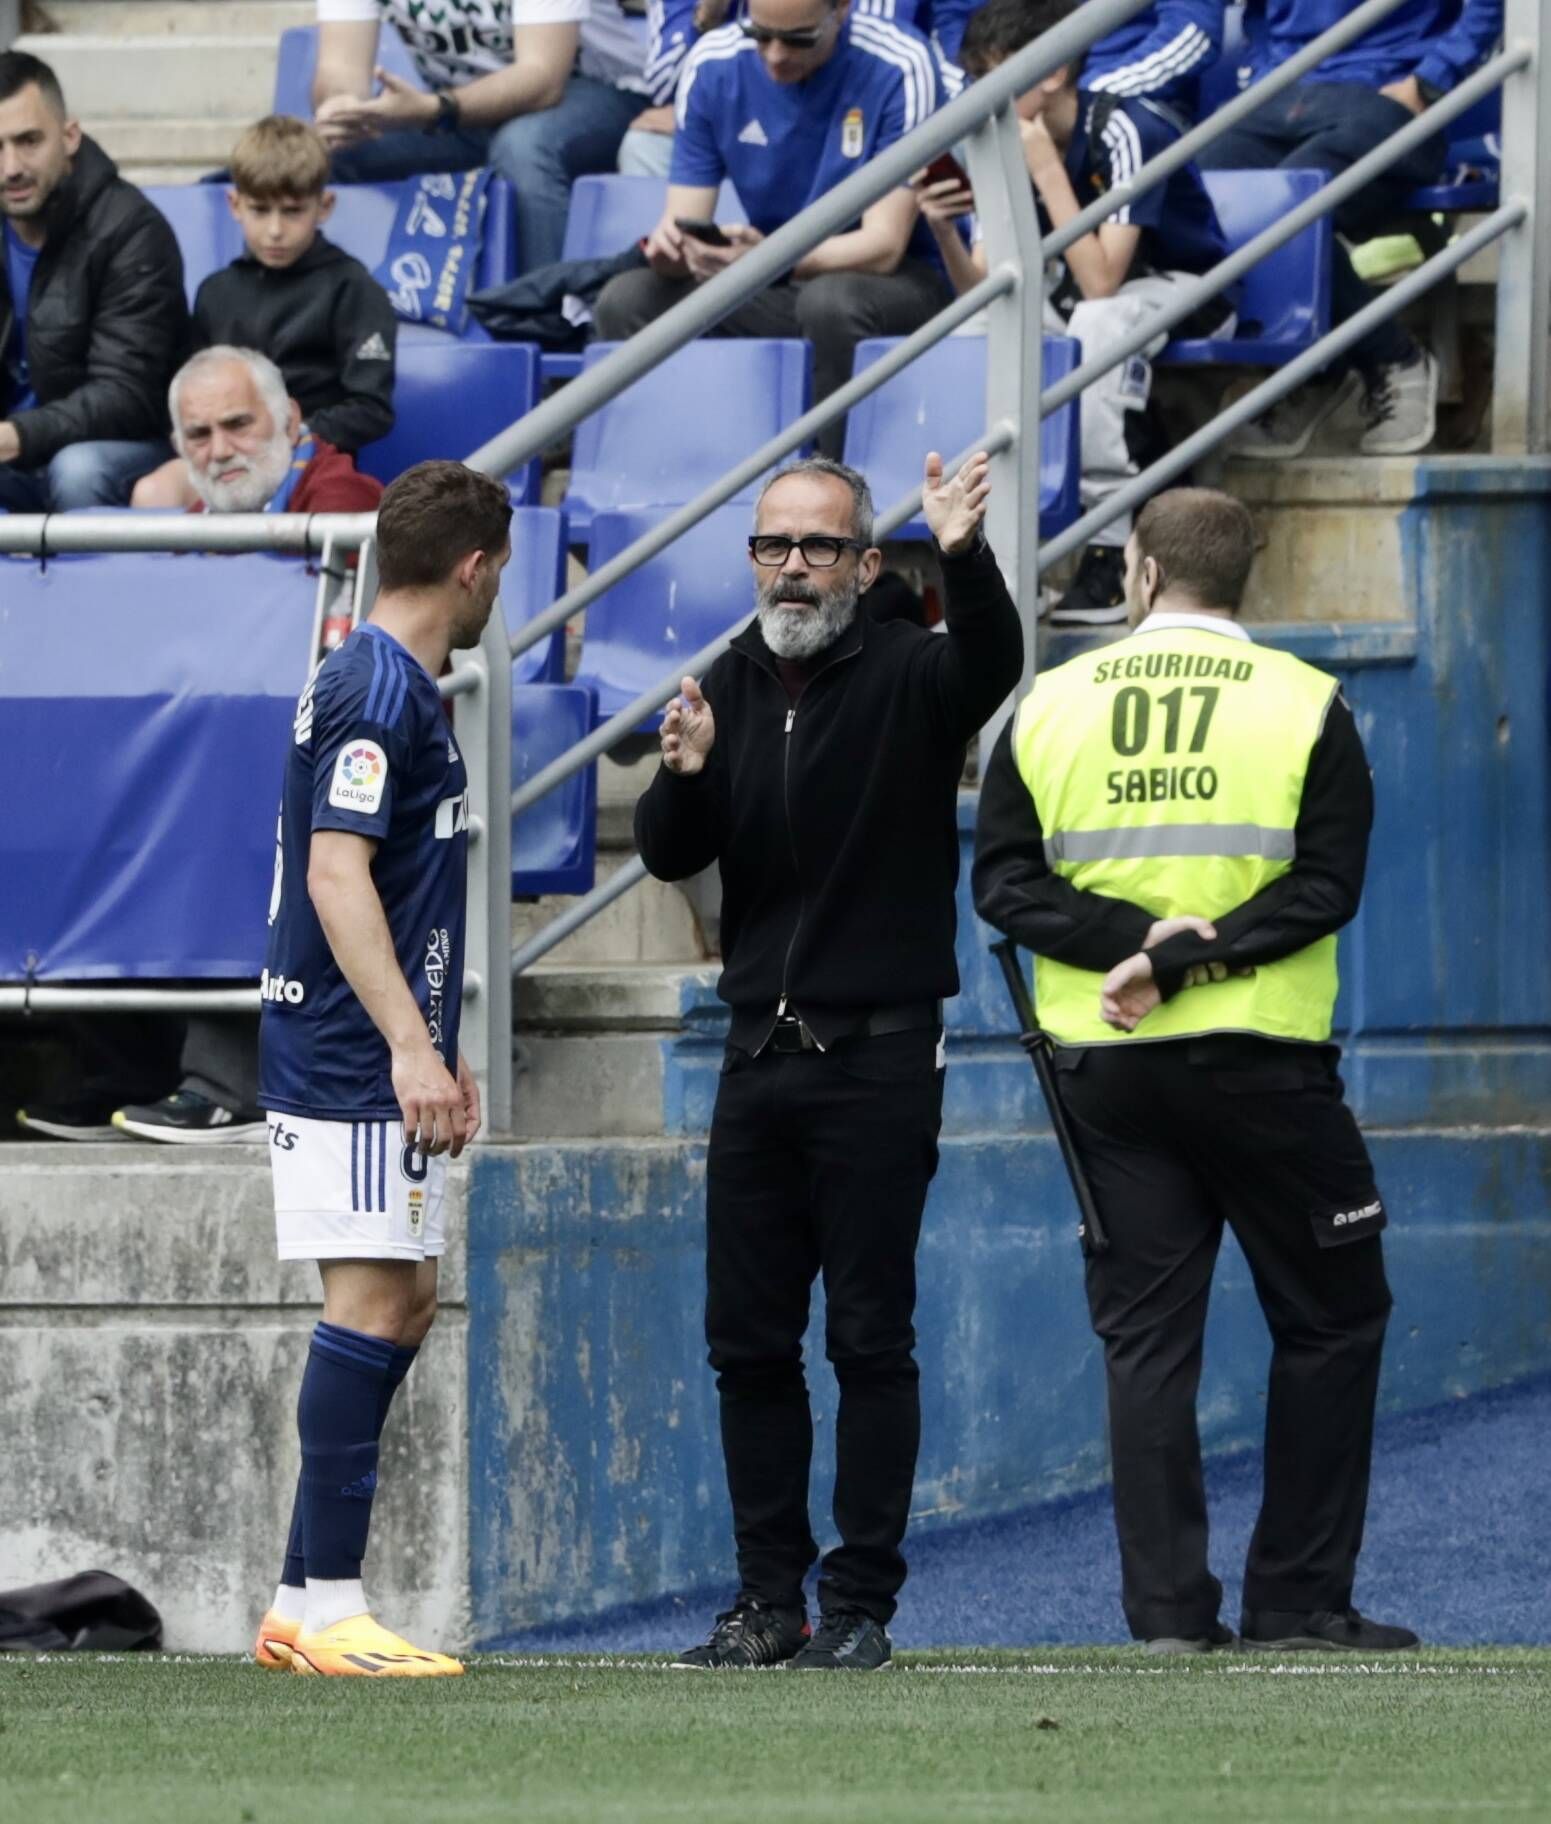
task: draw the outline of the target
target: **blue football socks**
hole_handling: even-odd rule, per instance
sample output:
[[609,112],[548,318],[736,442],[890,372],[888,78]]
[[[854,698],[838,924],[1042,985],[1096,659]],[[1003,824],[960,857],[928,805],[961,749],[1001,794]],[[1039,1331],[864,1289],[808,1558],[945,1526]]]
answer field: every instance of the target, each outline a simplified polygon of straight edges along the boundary
[[[281,1589],[296,1592],[298,1597],[285,1604],[287,1608],[296,1607],[299,1620],[299,1595],[306,1583],[306,1564],[304,1537],[302,1479],[298,1479],[281,1578]],[[388,1369],[382,1379],[378,1408],[377,1433],[379,1440],[397,1389],[407,1375],[418,1353],[418,1347],[392,1345]],[[344,1337],[353,1337],[357,1333],[322,1324],[319,1329],[329,1329]],[[378,1339],[362,1338],[368,1344]],[[284,1599],[277,1594],[277,1605]]]
[[301,1495],[306,1576],[314,1580],[359,1580],[376,1485],[381,1424],[391,1392],[387,1390],[396,1344],[321,1321],[314,1330],[298,1403],[298,1425],[302,1452]]

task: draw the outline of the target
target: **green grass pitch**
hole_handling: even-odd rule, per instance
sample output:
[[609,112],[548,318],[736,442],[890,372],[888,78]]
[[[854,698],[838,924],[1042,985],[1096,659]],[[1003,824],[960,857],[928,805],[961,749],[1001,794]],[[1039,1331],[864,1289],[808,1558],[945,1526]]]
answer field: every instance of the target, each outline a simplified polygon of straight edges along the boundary
[[476,1658],[462,1680],[378,1682],[306,1680],[223,1659],[0,1656],[0,1813],[21,1824],[245,1824],[337,1818],[360,1824],[503,1820],[646,1824],[669,1820],[846,1820],[851,1824],[954,1820],[1261,1820],[1551,1818],[1551,1652],[1507,1649],[1425,1651],[1403,1661],[1357,1662],[1331,1655],[1152,1662],[1131,1651],[1051,1649],[1031,1652],[910,1653],[877,1676],[671,1673],[658,1662]]

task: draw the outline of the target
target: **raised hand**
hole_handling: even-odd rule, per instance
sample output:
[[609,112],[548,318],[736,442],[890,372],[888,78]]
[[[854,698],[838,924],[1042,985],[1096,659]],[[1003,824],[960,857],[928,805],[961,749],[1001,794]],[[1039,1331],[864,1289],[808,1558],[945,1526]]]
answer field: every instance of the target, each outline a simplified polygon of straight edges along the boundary
[[986,511],[990,491],[989,456],[981,451],[968,458],[953,477],[944,479],[942,456],[934,450],[926,456],[922,503],[924,517],[941,551],[948,556],[964,550],[974,543]]
[[669,771],[681,776],[691,776],[702,771],[715,740],[715,725],[712,711],[694,678],[686,677],[681,682],[681,694],[667,707],[660,734],[660,743],[663,760]]

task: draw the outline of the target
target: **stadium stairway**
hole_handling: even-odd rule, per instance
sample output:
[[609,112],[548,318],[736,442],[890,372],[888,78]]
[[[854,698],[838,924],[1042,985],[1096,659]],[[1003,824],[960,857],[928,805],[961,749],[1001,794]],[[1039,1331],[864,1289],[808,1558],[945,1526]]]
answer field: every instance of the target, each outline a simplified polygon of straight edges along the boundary
[[54,66],[73,110],[131,180],[147,185],[189,181],[224,165],[238,132],[270,109],[279,34],[290,26],[313,24],[317,12],[309,0],[46,0],[37,10],[54,29],[26,34],[15,44]]

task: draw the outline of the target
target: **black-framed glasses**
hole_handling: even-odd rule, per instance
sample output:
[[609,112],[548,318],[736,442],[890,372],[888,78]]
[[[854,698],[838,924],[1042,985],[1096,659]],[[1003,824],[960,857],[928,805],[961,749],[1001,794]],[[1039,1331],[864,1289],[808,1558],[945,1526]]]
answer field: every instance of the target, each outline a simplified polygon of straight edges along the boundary
[[749,549],[754,561],[763,567],[781,567],[785,565],[794,546],[800,550],[804,562],[810,569],[834,568],[845,551],[861,552],[867,548],[860,540],[824,535],[806,535],[797,540],[783,535],[752,535],[749,540]]
[[738,23],[744,36],[761,46],[776,43],[795,50],[814,49],[821,43],[828,23],[797,30],[780,30],[763,26],[745,18]]

